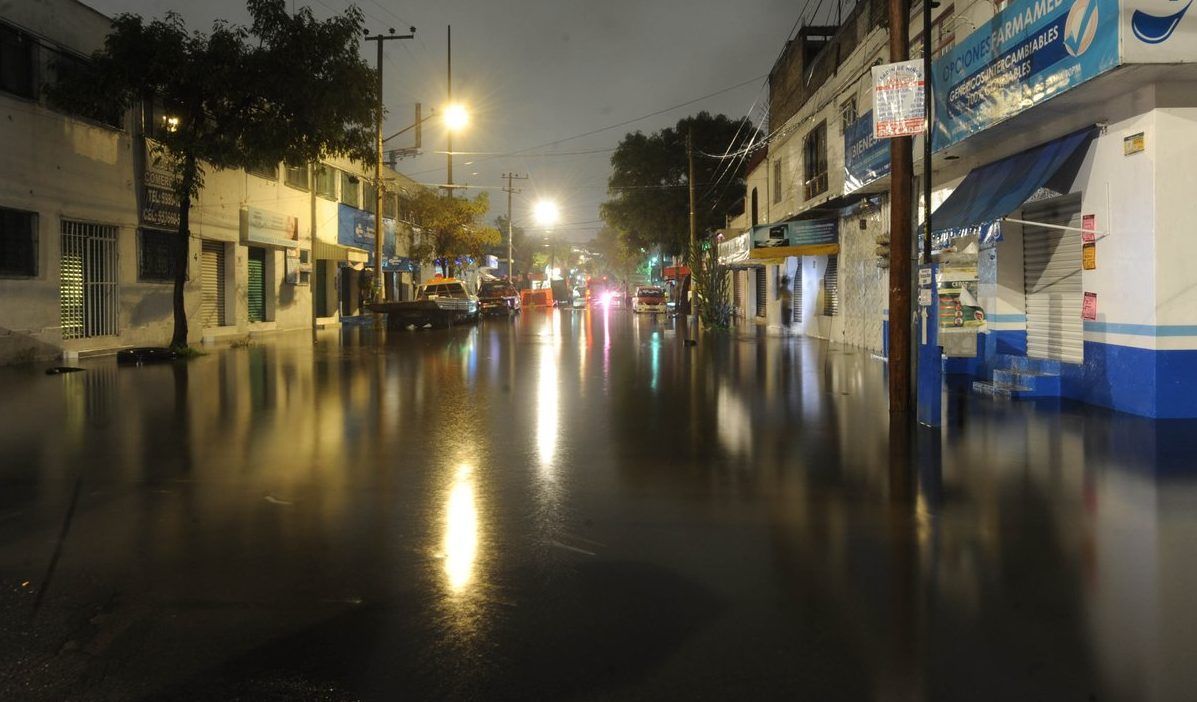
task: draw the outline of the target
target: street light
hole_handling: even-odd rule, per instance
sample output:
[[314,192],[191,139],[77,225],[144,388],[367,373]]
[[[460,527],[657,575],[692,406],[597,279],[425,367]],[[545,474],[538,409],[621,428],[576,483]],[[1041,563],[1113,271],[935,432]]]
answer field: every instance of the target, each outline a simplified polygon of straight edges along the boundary
[[541,199],[534,204],[533,211],[533,216],[537,225],[544,227],[550,227],[556,224],[559,218],[559,210],[557,205],[554,201],[546,199]]
[[463,105],[454,103],[445,107],[443,115],[444,125],[451,131],[460,131],[469,125],[469,114],[467,109]]

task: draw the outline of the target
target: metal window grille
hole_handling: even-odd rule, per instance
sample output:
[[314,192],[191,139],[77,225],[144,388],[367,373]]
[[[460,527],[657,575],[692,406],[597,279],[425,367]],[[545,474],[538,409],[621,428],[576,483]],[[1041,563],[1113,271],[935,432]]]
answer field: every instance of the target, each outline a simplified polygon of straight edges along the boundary
[[773,165],[773,189],[772,200],[774,204],[780,203],[782,196],[782,177],[783,173],[782,162],[779,158]]
[[756,316],[761,317],[767,317],[767,274],[764,267],[759,267],[755,269],[756,282]]
[[139,244],[138,279],[142,281],[161,282],[173,282],[174,278],[177,240],[180,238],[177,232],[142,228],[139,232]]
[[64,339],[75,339],[118,334],[118,279],[117,242],[118,228],[114,226],[63,220],[61,226],[60,322]]
[[828,261],[824,276],[824,316],[836,316],[838,313],[839,302],[838,289],[838,256],[832,255],[828,257]]
[[828,190],[828,162],[827,151],[826,122],[822,122],[807,134],[804,140],[804,199],[810,199]]

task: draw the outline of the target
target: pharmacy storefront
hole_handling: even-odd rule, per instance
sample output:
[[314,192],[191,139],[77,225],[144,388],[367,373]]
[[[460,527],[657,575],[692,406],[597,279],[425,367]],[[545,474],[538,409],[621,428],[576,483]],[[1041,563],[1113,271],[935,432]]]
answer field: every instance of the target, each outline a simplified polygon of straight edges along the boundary
[[1197,70],[1187,62],[1197,61],[1197,16],[1187,17],[1186,6],[1162,0],[1119,3],[1114,0],[1024,0],[1012,3],[934,62],[935,129],[933,239],[941,269],[939,296],[941,338],[950,374],[976,381],[977,389],[1019,397],[1063,397],[1150,417],[1197,417],[1197,269],[1185,264],[1197,255],[1189,204],[1197,187],[1197,170],[1185,166],[1197,156]]

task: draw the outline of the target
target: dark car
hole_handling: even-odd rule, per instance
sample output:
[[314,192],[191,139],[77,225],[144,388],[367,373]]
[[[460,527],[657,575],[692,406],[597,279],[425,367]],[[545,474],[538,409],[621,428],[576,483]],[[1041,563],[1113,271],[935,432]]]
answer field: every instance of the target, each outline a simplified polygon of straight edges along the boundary
[[520,296],[518,291],[509,283],[505,281],[488,281],[481,284],[478,294],[481,314],[485,316],[496,315],[509,315],[518,313],[520,309]]

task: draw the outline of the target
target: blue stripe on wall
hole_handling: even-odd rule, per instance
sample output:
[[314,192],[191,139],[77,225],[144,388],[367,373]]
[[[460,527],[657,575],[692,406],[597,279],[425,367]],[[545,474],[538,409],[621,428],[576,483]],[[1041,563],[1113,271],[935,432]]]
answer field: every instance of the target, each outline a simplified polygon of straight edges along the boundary
[[1197,325],[1154,325],[1084,321],[1084,328],[1086,332],[1119,334],[1154,337],[1178,337],[1197,336]]
[[996,323],[1026,323],[1026,314],[992,314],[987,317],[988,321]]

